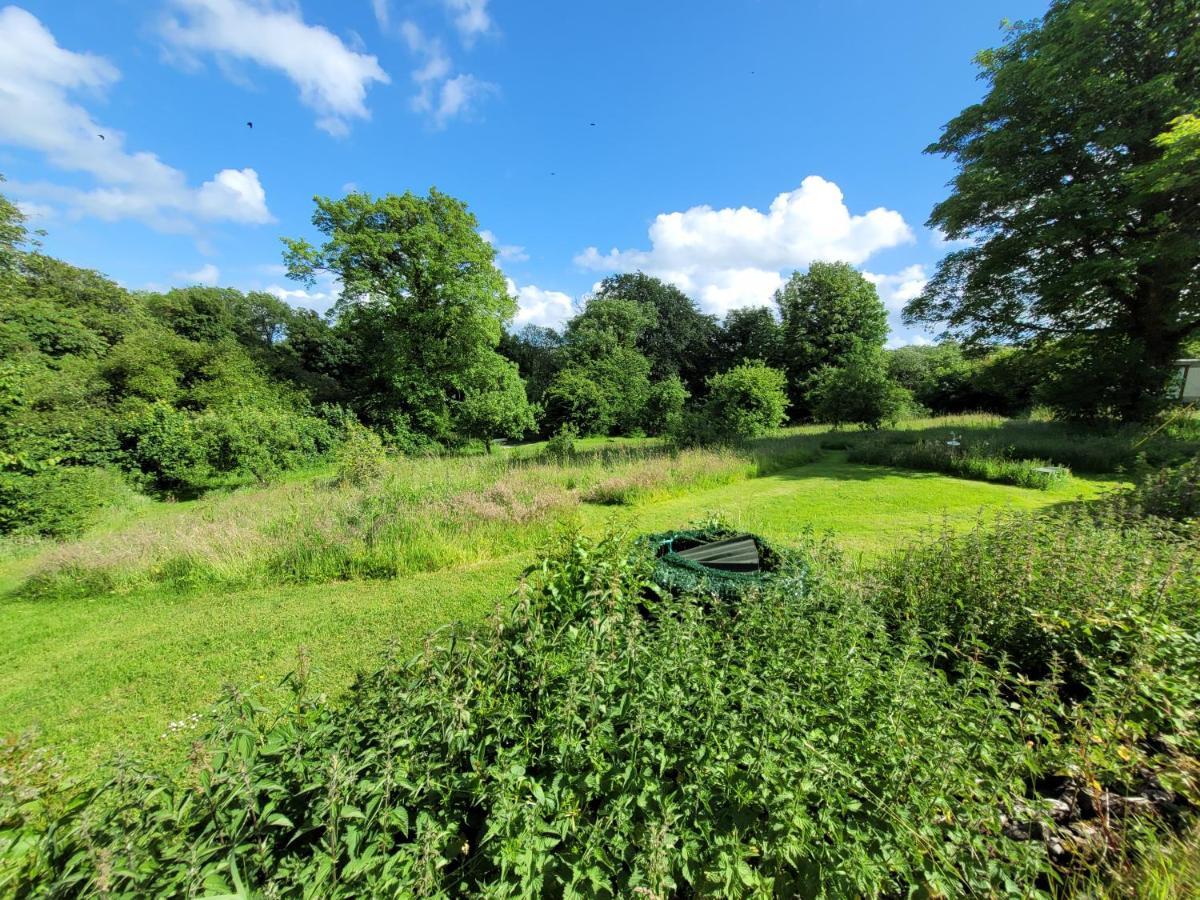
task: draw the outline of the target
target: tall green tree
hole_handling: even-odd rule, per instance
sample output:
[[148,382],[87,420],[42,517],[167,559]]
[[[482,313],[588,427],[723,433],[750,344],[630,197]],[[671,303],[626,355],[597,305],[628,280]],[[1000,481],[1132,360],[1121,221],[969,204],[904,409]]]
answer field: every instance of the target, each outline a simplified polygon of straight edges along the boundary
[[719,330],[715,318],[702,312],[693,300],[677,287],[652,276],[638,272],[613,275],[603,280],[596,292],[596,298],[625,300],[639,304],[647,312],[647,323],[638,337],[636,348],[650,360],[652,378],[659,380],[677,374],[690,389],[697,390],[703,386],[704,379],[711,371],[712,351]]
[[773,365],[779,358],[781,347],[781,332],[779,322],[770,308],[763,306],[735,309],[726,314],[716,341],[716,354],[719,361],[718,369],[725,370],[746,361],[761,360]]
[[1180,347],[1200,326],[1200,132],[1195,116],[1200,110],[1200,6],[1193,0],[1055,0],[1042,20],[1010,26],[1003,46],[981,52],[976,60],[988,89],[985,98],[956,115],[926,152],[950,157],[959,165],[950,196],[935,207],[927,224],[973,244],[947,255],[922,295],[905,307],[908,322],[938,322],[968,340],[1055,341],[1079,378],[1064,378],[1059,406],[1082,416],[1144,417],[1155,409]]
[[504,325],[516,311],[516,302],[508,294],[491,246],[479,236],[477,220],[463,202],[433,189],[424,197],[410,193],[377,197],[355,192],[339,200],[317,196],[313,223],[326,239],[319,248],[304,240],[284,239],[289,276],[312,285],[317,273],[327,272],[339,278],[343,289],[335,310],[360,368],[357,390],[360,412],[375,423],[401,429],[409,428],[439,440],[454,440],[454,407],[472,391],[472,374],[491,364]]
[[639,426],[650,391],[651,362],[637,347],[641,336],[654,322],[655,311],[643,303],[616,297],[596,294],[582,312],[568,323],[561,352],[564,364],[544,393],[545,425],[551,429],[570,424],[584,434],[627,433]]
[[787,373],[794,417],[807,416],[810,411],[806,397],[806,381],[819,369],[826,366],[840,366],[853,355],[860,352],[882,348],[888,329],[886,311],[874,285],[852,266],[844,262],[814,262],[806,273],[794,272],[787,282],[774,296],[781,318],[781,335],[779,355]]

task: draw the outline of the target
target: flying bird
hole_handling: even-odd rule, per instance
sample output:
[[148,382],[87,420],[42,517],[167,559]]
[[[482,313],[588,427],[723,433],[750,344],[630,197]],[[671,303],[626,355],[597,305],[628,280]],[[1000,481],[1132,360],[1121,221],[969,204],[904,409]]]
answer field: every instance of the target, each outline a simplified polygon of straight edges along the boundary
[[104,134],[98,134],[97,136],[102,140],[106,140],[106,138]]
[[588,124],[590,124],[590,126],[595,127],[596,125],[595,121]]
[[251,121],[247,121],[246,124],[248,128],[253,129],[253,122]]

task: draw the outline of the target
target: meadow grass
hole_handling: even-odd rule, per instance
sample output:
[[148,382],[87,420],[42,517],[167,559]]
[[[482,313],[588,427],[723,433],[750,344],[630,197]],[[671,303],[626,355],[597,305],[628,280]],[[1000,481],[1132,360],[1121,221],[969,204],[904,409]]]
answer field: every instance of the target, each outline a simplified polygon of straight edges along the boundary
[[[177,754],[187,741],[187,733],[170,733],[167,726],[205,708],[224,684],[274,684],[294,665],[298,647],[305,645],[318,673],[317,684],[332,691],[348,683],[356,669],[373,665],[380,650],[394,640],[402,654],[416,652],[426,632],[454,620],[476,621],[508,596],[541,547],[532,544],[518,550],[476,548],[459,564],[397,578],[235,587],[217,582],[180,591],[155,583],[121,593],[98,593],[50,598],[8,598],[0,601],[6,624],[0,639],[0,734],[38,726],[47,742],[66,751],[71,768],[82,772],[121,749],[156,758]],[[1095,495],[1108,487],[1106,482],[1076,478],[1048,492],[847,463],[842,453],[828,452],[820,461],[756,477],[664,494],[616,507],[577,503],[567,519],[594,534],[616,522],[638,532],[674,528],[719,512],[733,525],[783,543],[797,543],[806,531],[830,532],[850,556],[871,558],[903,544],[919,529],[945,521],[960,529],[971,526],[983,510],[1037,508]],[[212,535],[279,489],[267,489],[197,502],[173,511],[156,508],[151,519],[164,541],[202,522]],[[222,509],[231,502],[236,513],[214,525],[212,506]],[[764,471],[783,453],[769,442],[763,459]],[[580,471],[563,470],[560,475],[594,485]],[[531,540],[519,525],[510,532],[526,535],[509,547]],[[39,562],[25,557],[19,564],[27,570]],[[538,526],[549,536],[559,525]],[[88,540],[113,540],[103,533]]]

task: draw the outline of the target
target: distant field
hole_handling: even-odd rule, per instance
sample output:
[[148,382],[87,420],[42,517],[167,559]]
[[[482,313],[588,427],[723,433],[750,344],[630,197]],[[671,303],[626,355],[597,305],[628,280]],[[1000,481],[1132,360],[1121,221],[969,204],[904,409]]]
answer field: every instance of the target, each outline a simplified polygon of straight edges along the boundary
[[[564,524],[597,532],[613,522],[641,531],[677,527],[713,513],[779,542],[798,541],[806,530],[829,532],[851,556],[872,556],[913,539],[922,529],[947,519],[964,526],[997,508],[1034,508],[1097,495],[1113,480],[1074,477],[1046,492],[846,462],[844,451],[817,449],[827,435],[805,429],[765,441],[757,455],[705,452],[681,459],[637,455],[647,442],[594,441],[579,449],[614,453],[607,461],[586,455],[566,466],[509,469],[503,458],[401,462],[385,484],[360,492],[346,520],[358,528],[381,497],[414,515],[464,505],[470,513],[457,533],[449,517],[434,531],[411,531],[411,515],[371,521],[389,523],[395,540],[426,541],[424,552],[387,556],[382,548],[356,544],[329,558],[345,561],[351,553],[415,566],[390,578],[319,578],[319,566],[288,583],[258,583],[259,552],[306,540],[302,513],[320,502],[347,502],[348,490],[327,485],[329,473],[185,504],[146,503],[113,516],[108,525],[70,545],[8,546],[0,564],[4,627],[0,646],[0,734],[38,726],[47,742],[65,751],[73,768],[82,771],[124,749],[157,758],[178,752],[189,732],[170,733],[169,725],[204,709],[225,684],[274,683],[295,664],[297,647],[305,646],[323,688],[336,692],[359,670],[372,668],[389,643],[405,654],[418,651],[424,634],[451,621],[480,619],[513,591],[522,570]],[[79,592],[64,582],[62,595],[20,596],[19,589],[29,575],[70,559],[104,567],[116,557],[147,569],[112,591]],[[180,570],[187,553],[205,555],[196,542],[237,539],[240,554],[207,573],[214,580],[227,570],[229,581],[157,582]],[[597,491],[611,502],[605,505],[582,500]],[[159,557],[155,542],[179,545]],[[815,462],[785,465],[820,453]]]

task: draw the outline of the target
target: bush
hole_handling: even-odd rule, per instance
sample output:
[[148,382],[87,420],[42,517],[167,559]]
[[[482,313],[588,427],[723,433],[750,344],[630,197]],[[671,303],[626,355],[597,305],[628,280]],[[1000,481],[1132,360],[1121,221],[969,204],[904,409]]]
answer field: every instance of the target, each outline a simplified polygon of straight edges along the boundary
[[[810,543],[768,584],[733,603],[654,588],[651,557],[624,540],[569,537],[529,573],[519,596],[483,628],[443,630],[412,660],[389,658],[336,705],[310,691],[307,661],[284,682],[294,693],[284,709],[270,710],[255,696],[233,691],[211,712],[187,763],[167,775],[121,763],[103,785],[63,785],[46,756],[20,741],[0,744],[0,868],[15,896],[261,894],[265,896],[1031,896],[1065,881],[1063,866],[1109,862],[1124,837],[1160,828],[1139,784],[1182,805],[1197,799],[1200,609],[1195,547],[1151,528],[1072,517],[1008,516],[965,535],[949,532],[858,574]],[[1043,793],[1052,784],[1077,786],[1064,815],[1049,816]],[[1088,833],[1101,835],[1098,857],[1088,857]],[[1091,831],[1072,828],[1090,803]]]
[[7,861],[18,891],[67,895],[86,892],[102,877],[109,893],[147,896],[247,892],[345,897],[397,895],[540,896],[877,896],[882,894],[985,895],[1031,889],[1047,866],[1039,848],[1000,835],[1001,811],[1011,807],[1034,754],[1007,699],[981,667],[945,680],[917,662],[920,644],[894,642],[868,604],[823,582],[815,594],[786,579],[787,590],[745,596],[735,609],[687,597],[658,597],[651,586],[649,561],[621,540],[571,541],[536,569],[512,612],[485,629],[444,634],[413,662],[390,660],[336,708],[309,694],[304,668],[290,679],[296,697],[280,714],[235,691],[218,707],[190,765],[173,778],[121,768],[109,783],[84,795],[48,796],[35,788],[6,829],[20,836]]
[[703,414],[710,433],[715,437],[726,439],[746,439],[761,435],[783,423],[788,405],[785,373],[759,362],[740,364],[725,372],[714,375],[707,379],[708,395]]
[[565,424],[547,441],[543,451],[544,455],[557,462],[564,463],[574,458],[576,451],[575,442],[579,437],[578,431],[571,424]]
[[673,375],[651,385],[643,416],[643,425],[647,433],[653,435],[665,435],[677,433],[682,423],[684,406],[690,395],[679,377]]
[[347,484],[360,487],[380,477],[385,469],[387,455],[382,440],[376,432],[354,422],[347,428],[346,437],[337,450],[335,456],[336,481],[341,484]]
[[1117,493],[1109,503],[1125,517],[1136,518],[1154,517],[1183,522],[1200,518],[1200,457],[1176,467],[1164,469],[1147,475],[1135,488]]
[[49,467],[34,473],[0,472],[0,534],[43,535],[55,537],[67,537],[79,534],[94,524],[103,509],[128,501],[133,496],[130,488],[118,473],[107,470],[81,467]]
[[817,371],[809,380],[807,386],[807,400],[815,421],[838,426],[854,422],[873,430],[896,422],[911,400],[911,394],[889,378],[882,356],[871,352],[861,352],[851,355],[841,367],[827,366]]

